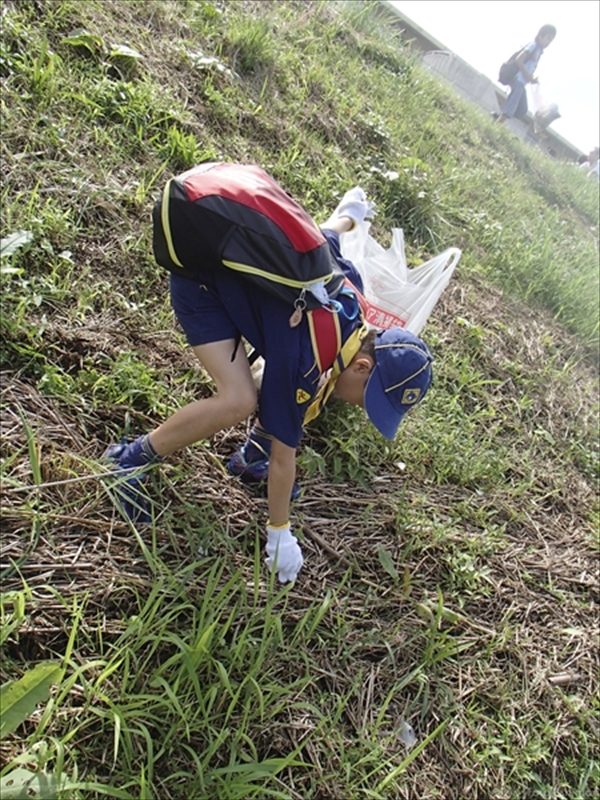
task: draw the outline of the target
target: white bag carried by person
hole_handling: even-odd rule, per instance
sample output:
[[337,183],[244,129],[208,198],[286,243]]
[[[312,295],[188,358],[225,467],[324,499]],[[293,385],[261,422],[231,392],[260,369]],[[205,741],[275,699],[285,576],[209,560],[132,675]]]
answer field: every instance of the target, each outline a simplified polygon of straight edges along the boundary
[[549,102],[542,92],[539,82],[534,84],[527,84],[527,91],[534,113],[534,132],[538,133],[547,129],[551,123],[560,118],[561,116],[557,103]]
[[417,335],[424,325],[437,301],[446,287],[462,254],[458,248],[449,248],[420,266],[409,269],[406,262],[403,231],[398,228],[392,229],[392,246],[386,251],[369,233],[370,223],[365,222],[357,225],[352,231],[340,235],[340,244],[342,255],[353,263],[363,278],[366,304],[366,320],[369,325],[376,328],[402,327]]

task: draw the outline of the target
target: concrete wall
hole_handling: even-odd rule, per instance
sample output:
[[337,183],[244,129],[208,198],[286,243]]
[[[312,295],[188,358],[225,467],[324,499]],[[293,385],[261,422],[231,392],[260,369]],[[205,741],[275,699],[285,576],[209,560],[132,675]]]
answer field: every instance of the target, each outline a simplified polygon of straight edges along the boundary
[[450,51],[429,50],[422,55],[420,60],[426,67],[452,84],[458,93],[466,99],[476,103],[491,113],[500,111],[497,94],[491,81]]

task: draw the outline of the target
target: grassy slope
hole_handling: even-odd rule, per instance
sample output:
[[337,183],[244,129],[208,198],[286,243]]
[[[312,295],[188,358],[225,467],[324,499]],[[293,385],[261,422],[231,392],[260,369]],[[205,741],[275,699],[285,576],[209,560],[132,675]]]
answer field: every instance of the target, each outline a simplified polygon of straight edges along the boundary
[[[3,287],[4,629],[4,676],[12,679],[41,659],[63,659],[67,668],[50,705],[1,745],[6,765],[22,751],[49,774],[60,772],[106,786],[109,796],[199,798],[591,797],[598,786],[600,752],[593,714],[596,695],[597,549],[592,540],[598,450],[596,436],[597,190],[570,165],[552,164],[421,73],[370,17],[337,3],[278,3],[88,2],[30,0],[4,3],[2,74],[2,237],[20,228],[34,233],[33,243],[4,263]],[[403,226],[413,262],[452,244],[464,248],[463,261],[423,334],[437,355],[435,389],[392,446],[382,441],[356,412],[336,418],[333,407],[308,433],[300,465],[305,497],[295,511],[308,562],[297,587],[266,584],[259,551],[265,504],[223,476],[223,463],[244,435],[241,427],[191,449],[155,475],[153,495],[161,498],[160,517],[150,531],[134,531],[118,517],[103,487],[94,481],[74,481],[30,491],[29,486],[98,472],[98,455],[127,428],[137,434],[192,397],[211,391],[173,325],[162,272],[151,260],[149,208],[165,177],[200,160],[252,160],[266,167],[320,219],[345,189],[360,181],[379,204],[374,234],[385,244],[392,226]],[[102,47],[125,43],[144,55],[134,72],[129,59],[110,60]],[[415,727],[421,745],[408,753],[397,737],[404,717]],[[68,45],[63,38],[79,27],[100,38]],[[197,61],[199,52],[219,60],[211,65]]]

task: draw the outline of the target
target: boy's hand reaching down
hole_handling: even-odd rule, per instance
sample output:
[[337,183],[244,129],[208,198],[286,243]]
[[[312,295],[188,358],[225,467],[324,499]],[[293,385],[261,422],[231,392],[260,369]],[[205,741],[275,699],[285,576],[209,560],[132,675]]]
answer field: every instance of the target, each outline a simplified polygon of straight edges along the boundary
[[355,225],[373,217],[375,213],[375,204],[367,199],[366,194],[362,188],[358,186],[346,192],[341,201],[333,213],[331,218],[348,217]]
[[302,566],[304,561],[301,549],[295,536],[292,535],[289,522],[284,525],[276,527],[267,525],[267,538],[266,551],[268,556],[265,561],[269,571],[277,570],[279,580],[283,583],[295,580]]

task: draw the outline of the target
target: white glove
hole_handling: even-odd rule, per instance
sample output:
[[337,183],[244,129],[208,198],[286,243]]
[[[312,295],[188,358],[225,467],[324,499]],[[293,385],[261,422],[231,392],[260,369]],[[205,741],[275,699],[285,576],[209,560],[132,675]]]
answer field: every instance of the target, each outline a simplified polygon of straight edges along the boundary
[[332,218],[344,217],[348,217],[355,223],[361,223],[367,218],[372,218],[375,213],[375,204],[367,200],[365,192],[361,187],[357,186],[345,193],[340,203],[332,214]]
[[281,526],[273,527],[267,524],[267,539],[266,550],[268,557],[265,561],[269,571],[277,570],[279,580],[283,583],[295,580],[303,564],[302,552],[295,536],[291,535],[290,523]]

